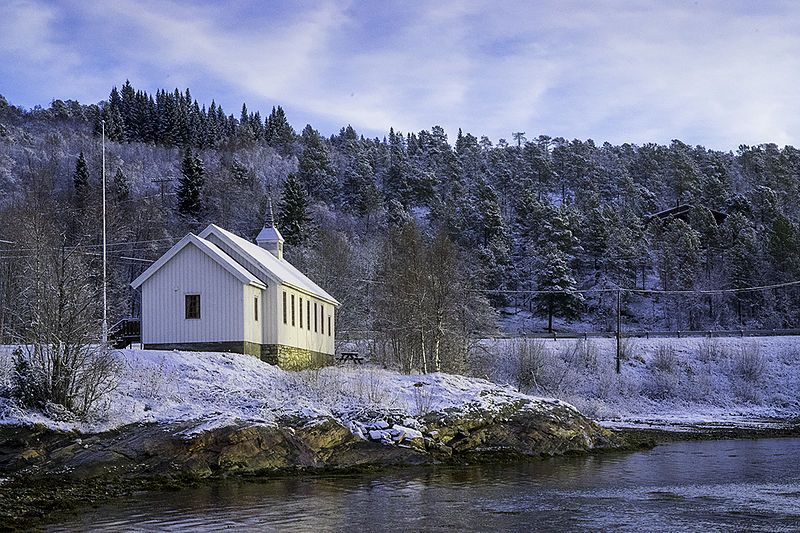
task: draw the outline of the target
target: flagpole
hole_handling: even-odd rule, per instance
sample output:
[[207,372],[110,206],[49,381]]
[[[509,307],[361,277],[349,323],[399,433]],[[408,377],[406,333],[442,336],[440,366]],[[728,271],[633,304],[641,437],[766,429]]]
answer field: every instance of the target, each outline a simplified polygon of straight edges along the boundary
[[103,251],[103,310],[102,333],[102,343],[105,347],[108,341],[107,303],[107,269],[106,224],[106,175],[105,152],[105,121],[101,120],[102,130],[102,229]]

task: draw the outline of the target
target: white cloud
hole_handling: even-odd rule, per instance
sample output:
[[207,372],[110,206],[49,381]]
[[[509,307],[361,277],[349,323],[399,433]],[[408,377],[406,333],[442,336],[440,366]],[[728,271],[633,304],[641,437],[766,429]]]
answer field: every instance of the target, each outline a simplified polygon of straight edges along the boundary
[[[800,105],[795,87],[800,81],[800,37],[795,30],[800,13],[794,3],[731,4],[727,2],[671,3],[608,2],[594,5],[583,2],[487,3],[482,2],[373,4],[330,2],[280,6],[284,12],[258,4],[233,3],[224,8],[174,2],[147,2],[75,3],[66,8],[27,0],[11,0],[0,19],[0,49],[7,58],[3,68],[56,91],[74,91],[76,96],[102,94],[126,77],[153,90],[162,87],[203,87],[206,97],[228,102],[247,101],[252,110],[281,103],[291,117],[303,117],[327,133],[348,122],[366,133],[383,133],[391,126],[401,131],[414,131],[440,123],[453,135],[457,127],[496,139],[517,131],[622,142],[667,142],[672,138],[733,150],[740,143],[799,143]],[[67,10],[80,20],[79,28],[59,27]],[[376,9],[395,10],[386,16],[375,16]]]

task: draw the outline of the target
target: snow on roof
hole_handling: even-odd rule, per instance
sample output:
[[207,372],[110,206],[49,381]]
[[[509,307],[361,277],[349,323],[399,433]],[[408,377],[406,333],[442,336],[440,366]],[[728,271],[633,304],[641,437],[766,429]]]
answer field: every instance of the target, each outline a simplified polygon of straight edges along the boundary
[[204,239],[213,234],[237,249],[254,263],[262,267],[266,273],[281,283],[312,295],[338,306],[339,302],[287,261],[279,259],[267,250],[216,225],[211,224],[200,233],[200,238]]
[[189,244],[195,245],[198,249],[204,253],[243,283],[247,284],[251,284],[260,288],[266,288],[264,284],[254,275],[213,244],[191,233],[190,233],[177,243],[130,284],[134,288],[138,288],[167,262]]

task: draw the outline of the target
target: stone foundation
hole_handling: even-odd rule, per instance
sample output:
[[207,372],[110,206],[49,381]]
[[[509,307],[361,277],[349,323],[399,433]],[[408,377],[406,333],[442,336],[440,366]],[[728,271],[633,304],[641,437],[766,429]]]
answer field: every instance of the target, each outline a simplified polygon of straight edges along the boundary
[[261,360],[276,365],[284,369],[291,370],[300,370],[308,368],[317,368],[329,365],[334,361],[331,355],[306,349],[283,345],[271,344],[271,345],[261,345]]
[[283,345],[265,345],[244,341],[232,342],[167,343],[161,344],[144,344],[143,349],[160,350],[170,350],[216,352],[226,352],[239,353],[258,357],[263,361],[280,367],[287,370],[300,370],[308,368],[317,368],[329,365],[334,361],[332,355],[300,348]]

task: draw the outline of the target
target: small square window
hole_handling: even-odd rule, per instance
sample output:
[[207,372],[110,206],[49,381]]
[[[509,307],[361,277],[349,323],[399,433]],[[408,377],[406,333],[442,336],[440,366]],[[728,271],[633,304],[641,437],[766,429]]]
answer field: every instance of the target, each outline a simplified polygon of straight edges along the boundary
[[185,319],[200,319],[201,315],[200,298],[200,294],[186,294],[185,297]]

